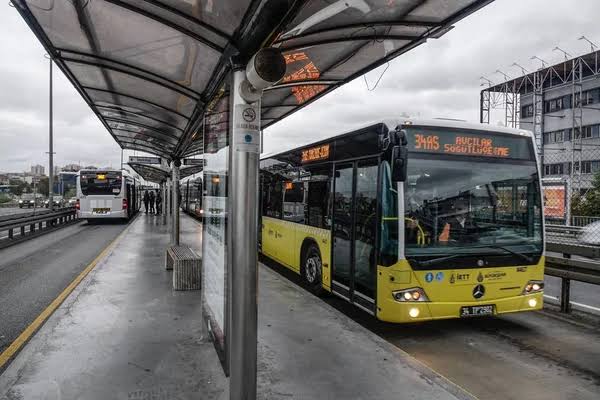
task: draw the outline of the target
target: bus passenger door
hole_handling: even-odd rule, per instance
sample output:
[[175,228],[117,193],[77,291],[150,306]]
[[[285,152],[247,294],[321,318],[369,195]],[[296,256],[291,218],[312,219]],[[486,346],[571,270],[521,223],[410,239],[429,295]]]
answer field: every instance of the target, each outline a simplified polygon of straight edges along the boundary
[[333,213],[333,257],[332,290],[357,305],[371,313],[375,312],[375,296],[376,266],[375,245],[377,226],[377,198],[378,164],[377,159],[372,159],[336,165]]

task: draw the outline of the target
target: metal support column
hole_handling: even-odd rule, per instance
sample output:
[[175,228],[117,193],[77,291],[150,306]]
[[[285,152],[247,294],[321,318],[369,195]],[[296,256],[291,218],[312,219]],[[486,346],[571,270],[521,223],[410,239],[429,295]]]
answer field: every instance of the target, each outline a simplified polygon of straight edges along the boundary
[[561,278],[561,297],[560,301],[561,305],[561,312],[565,313],[569,313],[570,311],[570,279],[565,278]]
[[165,225],[167,224],[167,217],[169,202],[168,204],[167,191],[167,183],[168,182],[165,181],[161,182],[161,189],[162,203],[161,208],[162,206],[161,214],[162,224]]
[[533,122],[533,129],[536,146],[542,163],[541,167],[543,168],[543,142],[544,120],[544,75],[540,72],[535,72],[533,84],[533,105],[534,109]]
[[167,216],[170,215],[171,211],[171,191],[172,193],[171,186],[171,179],[167,178],[165,185],[166,194],[165,201],[165,212]]
[[258,129],[249,131],[245,128],[250,120],[256,126],[260,126],[260,110],[258,102],[251,105],[244,101],[240,94],[240,86],[245,78],[245,71],[239,68],[233,72],[231,92],[231,109],[230,194],[229,230],[230,234],[230,276],[229,280],[230,308],[230,378],[230,400],[256,400],[257,358],[257,293],[258,275],[257,237],[258,215],[258,186],[260,135]]
[[572,109],[571,165],[570,178],[569,205],[567,223],[568,225],[572,224],[571,206],[573,197],[581,194],[581,182],[583,151],[583,67],[581,58],[577,58],[572,60]]
[[53,194],[54,173],[53,156],[53,67],[53,63],[52,58],[49,58],[49,154],[49,198],[48,196],[49,203],[49,207],[50,211],[54,211]]
[[179,219],[179,168],[181,164],[180,160],[177,159],[173,161],[172,170],[172,233],[172,245],[179,245],[180,234]]

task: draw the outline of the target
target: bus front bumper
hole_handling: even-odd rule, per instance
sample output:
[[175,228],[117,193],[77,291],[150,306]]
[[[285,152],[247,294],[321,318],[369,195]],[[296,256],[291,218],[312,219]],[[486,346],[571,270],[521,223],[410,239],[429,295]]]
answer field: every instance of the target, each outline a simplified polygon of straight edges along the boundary
[[493,315],[497,315],[518,312],[538,310],[543,308],[543,292],[539,292],[532,294],[496,299],[485,300],[474,302],[398,302],[393,299],[387,300],[382,304],[378,305],[377,318],[384,321],[402,323],[433,320],[460,318],[463,307],[480,306],[493,306]]

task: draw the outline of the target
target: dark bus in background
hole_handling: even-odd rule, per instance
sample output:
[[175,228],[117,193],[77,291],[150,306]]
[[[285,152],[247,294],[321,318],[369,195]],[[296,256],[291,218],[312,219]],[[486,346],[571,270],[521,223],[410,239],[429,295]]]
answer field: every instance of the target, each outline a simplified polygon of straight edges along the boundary
[[187,213],[199,219],[212,218],[226,218],[226,174],[203,173],[204,179],[200,178],[194,178],[183,181],[180,187],[181,191],[181,208]]
[[182,182],[180,186],[181,194],[181,203],[180,205],[183,211],[197,218],[202,218],[203,214],[202,203],[203,186],[201,177],[195,178],[190,177]]

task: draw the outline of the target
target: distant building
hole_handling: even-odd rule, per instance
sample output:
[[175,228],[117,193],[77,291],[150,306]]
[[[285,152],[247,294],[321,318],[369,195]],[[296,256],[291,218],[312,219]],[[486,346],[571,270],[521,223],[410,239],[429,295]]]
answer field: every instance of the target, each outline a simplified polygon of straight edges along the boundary
[[8,185],[10,180],[8,174],[0,174],[0,185]]
[[54,166],[53,172],[54,176],[58,176],[61,170],[62,169],[58,166]]
[[65,165],[62,169],[62,171],[69,172],[77,172],[81,169],[79,164],[69,164],[67,165]]
[[35,166],[31,166],[31,174],[37,176],[44,175],[45,173],[45,167],[41,165],[33,165]]
[[600,51],[596,51],[550,66],[545,66],[535,71],[485,89],[481,93],[481,122],[490,123],[490,115],[493,109],[501,109],[505,114],[505,125],[511,127],[518,127],[534,132],[537,149],[543,164],[542,175],[545,177],[561,179],[569,188],[572,193],[584,193],[591,187],[594,174],[600,171]]
[[99,168],[97,167],[92,165],[88,165],[90,166],[86,166],[86,167],[82,169],[89,170],[96,170]]
[[56,193],[64,196],[70,189],[75,189],[77,173],[75,172],[61,171],[57,176],[54,181],[54,193]]
[[17,180],[22,182],[26,181],[24,179],[25,174],[21,173],[8,173],[7,175],[9,180]]

